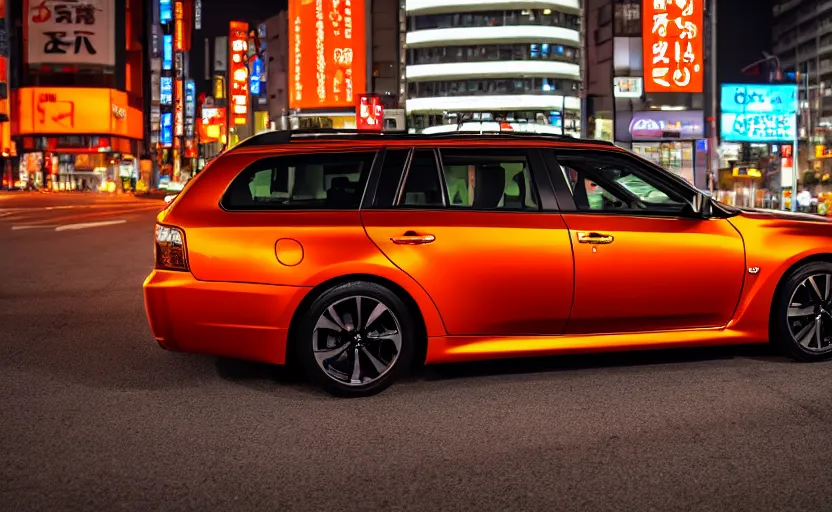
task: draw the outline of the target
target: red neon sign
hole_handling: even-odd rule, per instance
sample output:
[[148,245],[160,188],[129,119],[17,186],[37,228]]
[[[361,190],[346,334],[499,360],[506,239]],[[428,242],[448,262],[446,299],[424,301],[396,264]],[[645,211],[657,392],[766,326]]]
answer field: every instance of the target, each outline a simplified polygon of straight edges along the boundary
[[248,23],[232,21],[230,25],[229,39],[230,49],[229,54],[230,58],[229,67],[229,105],[232,125],[245,125],[248,121],[248,68],[246,62],[248,51]]
[[383,127],[383,120],[384,108],[378,96],[366,95],[360,95],[356,110],[356,125],[358,130],[372,130],[381,131]]

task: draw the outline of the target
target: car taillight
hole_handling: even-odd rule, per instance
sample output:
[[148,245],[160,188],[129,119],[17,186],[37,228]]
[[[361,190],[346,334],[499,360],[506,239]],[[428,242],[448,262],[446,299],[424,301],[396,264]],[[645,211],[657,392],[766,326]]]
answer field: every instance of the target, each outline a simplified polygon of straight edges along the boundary
[[187,253],[186,248],[184,232],[179,228],[157,224],[155,234],[155,268],[162,270],[188,271]]

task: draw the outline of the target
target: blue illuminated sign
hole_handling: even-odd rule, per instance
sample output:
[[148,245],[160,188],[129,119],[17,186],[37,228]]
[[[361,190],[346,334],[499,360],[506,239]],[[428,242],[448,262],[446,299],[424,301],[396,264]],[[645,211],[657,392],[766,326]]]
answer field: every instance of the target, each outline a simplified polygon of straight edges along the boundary
[[162,146],[168,147],[172,145],[173,129],[173,114],[169,112],[161,113],[161,130],[160,141]]
[[721,90],[721,123],[720,132],[721,140],[731,142],[778,142],[791,141],[795,138],[797,127],[797,85],[773,85],[723,84]]
[[258,57],[254,57],[252,60],[250,78],[250,91],[252,95],[259,95],[261,90],[261,82],[263,71],[263,65],[262,60]]
[[192,118],[195,116],[196,108],[196,99],[195,82],[192,80],[187,80],[185,83],[185,103],[184,107],[185,111],[185,118]]
[[160,103],[164,105],[168,105],[172,104],[173,98],[172,99],[173,91],[173,81],[172,77],[161,77],[160,92]]
[[172,4],[171,0],[159,0],[160,23],[164,24],[172,20]]
[[171,70],[173,63],[173,35],[163,35],[163,70]]

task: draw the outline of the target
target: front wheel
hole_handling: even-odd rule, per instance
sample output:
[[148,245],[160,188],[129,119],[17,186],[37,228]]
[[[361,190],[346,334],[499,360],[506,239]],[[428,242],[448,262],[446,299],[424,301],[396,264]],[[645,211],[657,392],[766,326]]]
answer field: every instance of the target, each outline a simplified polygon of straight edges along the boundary
[[832,263],[824,262],[813,262],[804,265],[796,270],[787,278],[778,297],[772,312],[775,316],[774,321],[773,343],[785,354],[799,361],[811,362],[832,359]]
[[301,322],[295,343],[300,362],[310,380],[332,395],[343,397],[358,397],[374,395],[389,387],[411,363],[414,350],[414,327],[412,317],[407,307],[396,294],[379,284],[368,282],[350,282],[333,287],[322,294],[313,302]]

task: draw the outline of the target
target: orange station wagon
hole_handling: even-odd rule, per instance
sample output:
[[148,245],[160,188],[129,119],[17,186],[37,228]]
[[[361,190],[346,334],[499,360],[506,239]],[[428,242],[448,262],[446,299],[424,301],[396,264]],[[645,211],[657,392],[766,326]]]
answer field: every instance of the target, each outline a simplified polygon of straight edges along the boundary
[[674,174],[609,143],[564,137],[512,134],[399,135],[317,131],[313,132],[269,132],[250,138],[216,158],[159,214],[155,234],[155,268],[143,284],[146,309],[154,337],[165,349],[300,366],[312,381],[337,396],[368,396],[389,387],[412,363],[438,363],[565,353],[726,344],[773,343],[796,360],[815,361],[832,357],[832,224],[820,217],[782,212],[742,210],[717,203]]

